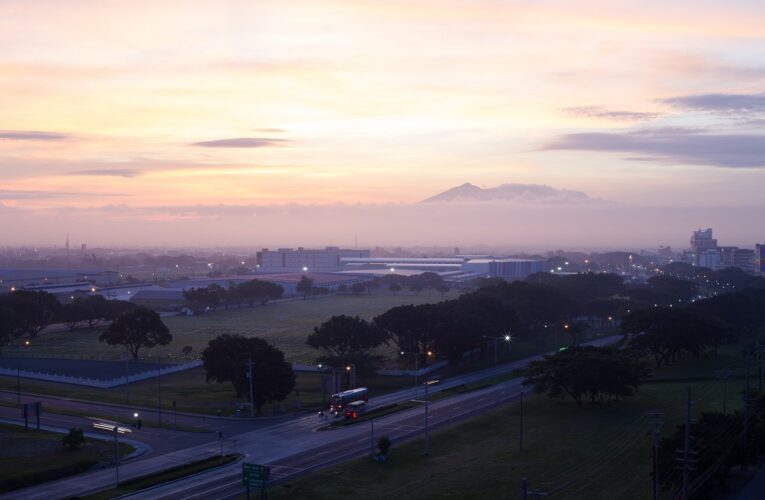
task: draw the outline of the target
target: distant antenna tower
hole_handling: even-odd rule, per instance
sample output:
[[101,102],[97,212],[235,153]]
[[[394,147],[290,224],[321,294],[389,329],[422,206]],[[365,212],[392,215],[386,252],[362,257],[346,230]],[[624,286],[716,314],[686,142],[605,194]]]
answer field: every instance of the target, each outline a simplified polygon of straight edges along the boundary
[[70,247],[69,234],[67,231],[66,236],[66,240],[65,247],[67,254],[68,254]]

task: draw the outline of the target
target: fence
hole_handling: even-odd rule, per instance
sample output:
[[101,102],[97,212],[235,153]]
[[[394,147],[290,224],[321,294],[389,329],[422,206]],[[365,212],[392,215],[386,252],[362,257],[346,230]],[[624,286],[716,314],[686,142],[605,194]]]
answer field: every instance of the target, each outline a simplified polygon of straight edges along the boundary
[[152,369],[136,374],[130,374],[127,378],[123,376],[110,379],[102,379],[83,377],[69,376],[60,374],[0,367],[0,375],[15,376],[30,379],[100,388],[111,388],[123,385],[127,382],[134,382],[172,373],[188,370],[202,365],[202,361],[196,360],[171,366],[167,366],[156,369]]

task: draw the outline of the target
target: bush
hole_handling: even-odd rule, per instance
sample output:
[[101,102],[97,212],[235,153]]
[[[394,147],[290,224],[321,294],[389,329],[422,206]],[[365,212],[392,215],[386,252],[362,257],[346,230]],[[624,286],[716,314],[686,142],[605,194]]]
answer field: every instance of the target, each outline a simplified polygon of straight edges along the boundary
[[85,439],[84,434],[82,429],[75,428],[71,428],[68,434],[62,438],[62,443],[65,447],[71,451],[75,451],[79,449],[85,443]]

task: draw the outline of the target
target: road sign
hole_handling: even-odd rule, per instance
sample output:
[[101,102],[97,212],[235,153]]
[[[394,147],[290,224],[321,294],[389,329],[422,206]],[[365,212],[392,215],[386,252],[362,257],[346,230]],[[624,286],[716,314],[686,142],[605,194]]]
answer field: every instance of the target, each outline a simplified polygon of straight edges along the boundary
[[267,480],[270,474],[270,467],[263,465],[247,463],[243,463],[242,466],[243,480],[243,484],[251,488],[258,488],[256,489],[264,488]]

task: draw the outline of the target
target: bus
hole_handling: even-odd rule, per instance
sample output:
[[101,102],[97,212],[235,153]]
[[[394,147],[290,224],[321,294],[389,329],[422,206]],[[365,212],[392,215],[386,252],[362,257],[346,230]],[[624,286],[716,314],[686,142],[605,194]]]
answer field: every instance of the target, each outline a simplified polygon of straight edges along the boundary
[[341,414],[343,409],[350,403],[358,401],[368,402],[368,388],[364,387],[353,389],[334,394],[330,398],[330,412],[337,416]]

